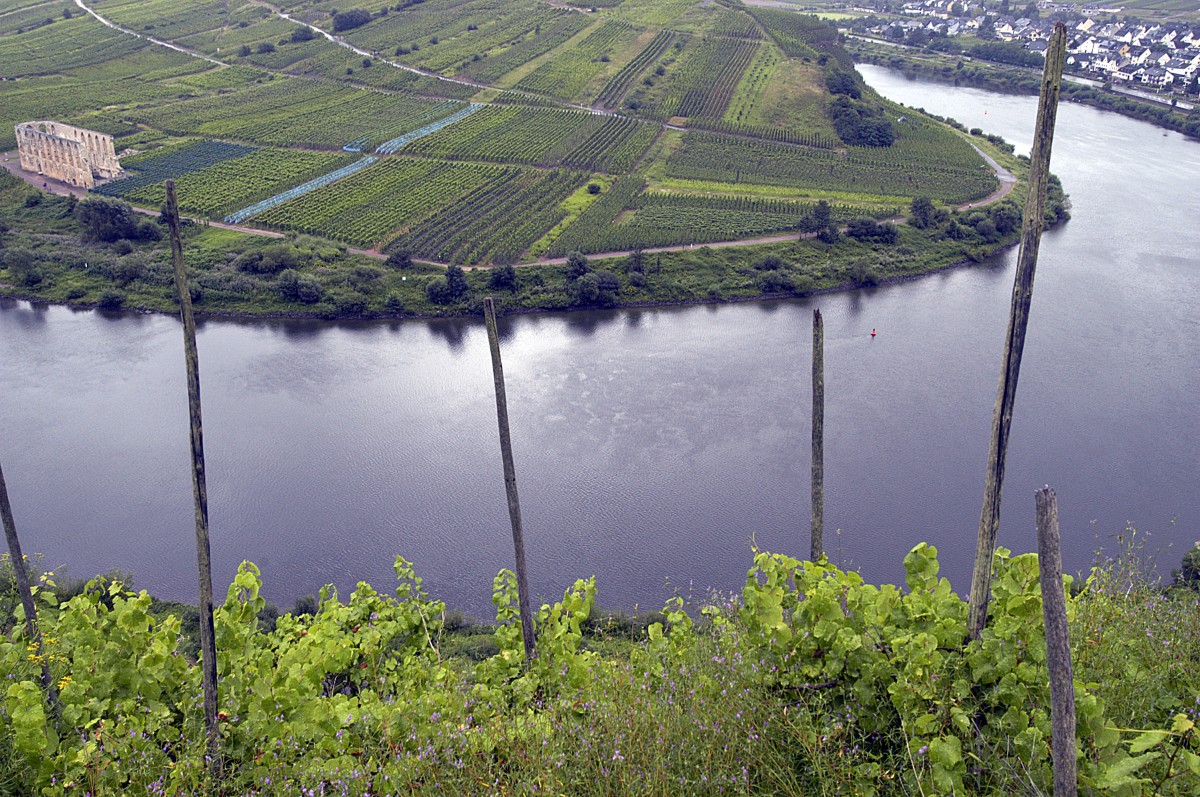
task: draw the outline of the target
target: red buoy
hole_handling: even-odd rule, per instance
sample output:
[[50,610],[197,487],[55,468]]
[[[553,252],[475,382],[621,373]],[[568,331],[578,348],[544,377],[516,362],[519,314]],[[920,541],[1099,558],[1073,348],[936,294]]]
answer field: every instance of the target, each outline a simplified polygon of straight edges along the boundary
[[871,337],[875,337],[877,333],[876,334],[876,329],[873,328],[870,334],[871,334]]

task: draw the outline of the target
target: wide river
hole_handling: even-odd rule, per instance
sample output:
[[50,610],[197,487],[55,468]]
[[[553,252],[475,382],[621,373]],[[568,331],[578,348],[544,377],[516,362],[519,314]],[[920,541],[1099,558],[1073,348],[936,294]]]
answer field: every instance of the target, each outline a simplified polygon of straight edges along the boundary
[[[517,469],[534,592],[552,598],[579,576],[597,575],[602,605],[613,608],[658,607],[670,594],[739,589],[753,549],[807,552],[811,308],[826,316],[826,540],[831,556],[873,580],[901,580],[903,554],[922,539],[939,546],[945,573],[964,590],[973,558],[990,424],[1016,255],[1010,253],[991,262],[896,285],[794,301],[522,317],[503,322],[503,345]],[[331,581],[344,592],[361,578],[389,591],[395,554],[412,559],[432,595],[486,618],[493,576],[512,562],[486,336],[479,321],[393,323],[207,322],[199,333],[215,574],[219,592],[244,558],[262,567],[267,597],[283,606]],[[1073,219],[1043,241],[1007,470],[1000,543],[1017,551],[1034,550],[1033,492],[1046,482],[1058,490],[1067,569],[1082,569],[1129,524],[1136,526],[1168,570],[1200,535],[1200,144],[1118,116],[1071,104],[1061,109],[1052,165],[1074,200]],[[121,567],[158,596],[195,599],[194,549],[181,331],[173,317],[86,313],[8,301],[0,305],[0,454],[25,549],[78,576]],[[913,80],[876,67],[861,67],[869,82],[889,97],[1001,134],[1027,152],[1036,100]]]

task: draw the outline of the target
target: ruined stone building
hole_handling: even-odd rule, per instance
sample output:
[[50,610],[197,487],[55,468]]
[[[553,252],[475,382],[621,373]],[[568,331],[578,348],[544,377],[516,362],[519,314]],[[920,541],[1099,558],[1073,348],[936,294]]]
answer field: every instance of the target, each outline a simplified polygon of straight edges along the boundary
[[35,121],[17,124],[15,128],[21,169],[80,187],[93,188],[97,178],[112,178],[123,174],[116,156],[111,136],[52,121]]

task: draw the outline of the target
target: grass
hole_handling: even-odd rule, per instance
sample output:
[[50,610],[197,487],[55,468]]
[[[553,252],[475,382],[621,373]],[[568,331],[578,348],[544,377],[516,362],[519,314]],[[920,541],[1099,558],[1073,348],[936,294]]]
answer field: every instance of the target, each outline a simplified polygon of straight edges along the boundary
[[563,231],[573,222],[592,204],[599,198],[600,194],[589,192],[589,185],[593,183],[600,186],[601,190],[607,190],[616,179],[610,175],[594,175],[587,185],[581,187],[560,204],[560,209],[565,212],[566,216],[531,247],[528,254],[528,258],[537,258],[548,249]]
[[763,91],[760,102],[755,105],[745,121],[749,123],[792,128],[837,137],[832,124],[821,109],[826,95],[821,68],[815,64],[795,59],[786,59],[777,66]]

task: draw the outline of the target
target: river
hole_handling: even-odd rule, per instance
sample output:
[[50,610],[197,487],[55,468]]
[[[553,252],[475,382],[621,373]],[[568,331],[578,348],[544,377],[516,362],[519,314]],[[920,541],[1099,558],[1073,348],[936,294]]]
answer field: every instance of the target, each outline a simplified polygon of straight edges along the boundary
[[[874,581],[902,579],[901,558],[919,540],[939,546],[945,574],[965,590],[975,543],[990,422],[1016,256],[1012,252],[995,260],[896,285],[794,301],[519,317],[501,322],[515,454],[534,593],[550,599],[577,578],[597,574],[602,606],[656,608],[670,595],[740,588],[752,548],[807,552],[811,309],[819,305],[826,319],[826,540],[831,556]],[[199,332],[215,575],[219,592],[244,558],[263,569],[266,597],[283,606],[331,581],[345,593],[360,578],[388,591],[394,555],[410,558],[433,596],[487,618],[492,577],[512,559],[485,332],[476,320],[394,323],[205,322]],[[1200,476],[1197,347],[1200,336],[1200,145],[1139,122],[1078,105],[1061,108],[1052,166],[1073,198],[1073,220],[1044,238],[1010,448],[999,543],[1019,551],[1034,550],[1033,492],[1047,482],[1058,491],[1067,569],[1080,570],[1130,522],[1169,569],[1200,534]],[[82,312],[10,301],[0,304],[0,454],[25,549],[78,576],[116,568],[132,571],[136,585],[177,600],[196,595],[181,331],[172,317]],[[1027,151],[1035,99],[905,79],[882,68],[863,66],[864,75],[887,96],[1000,134]]]

